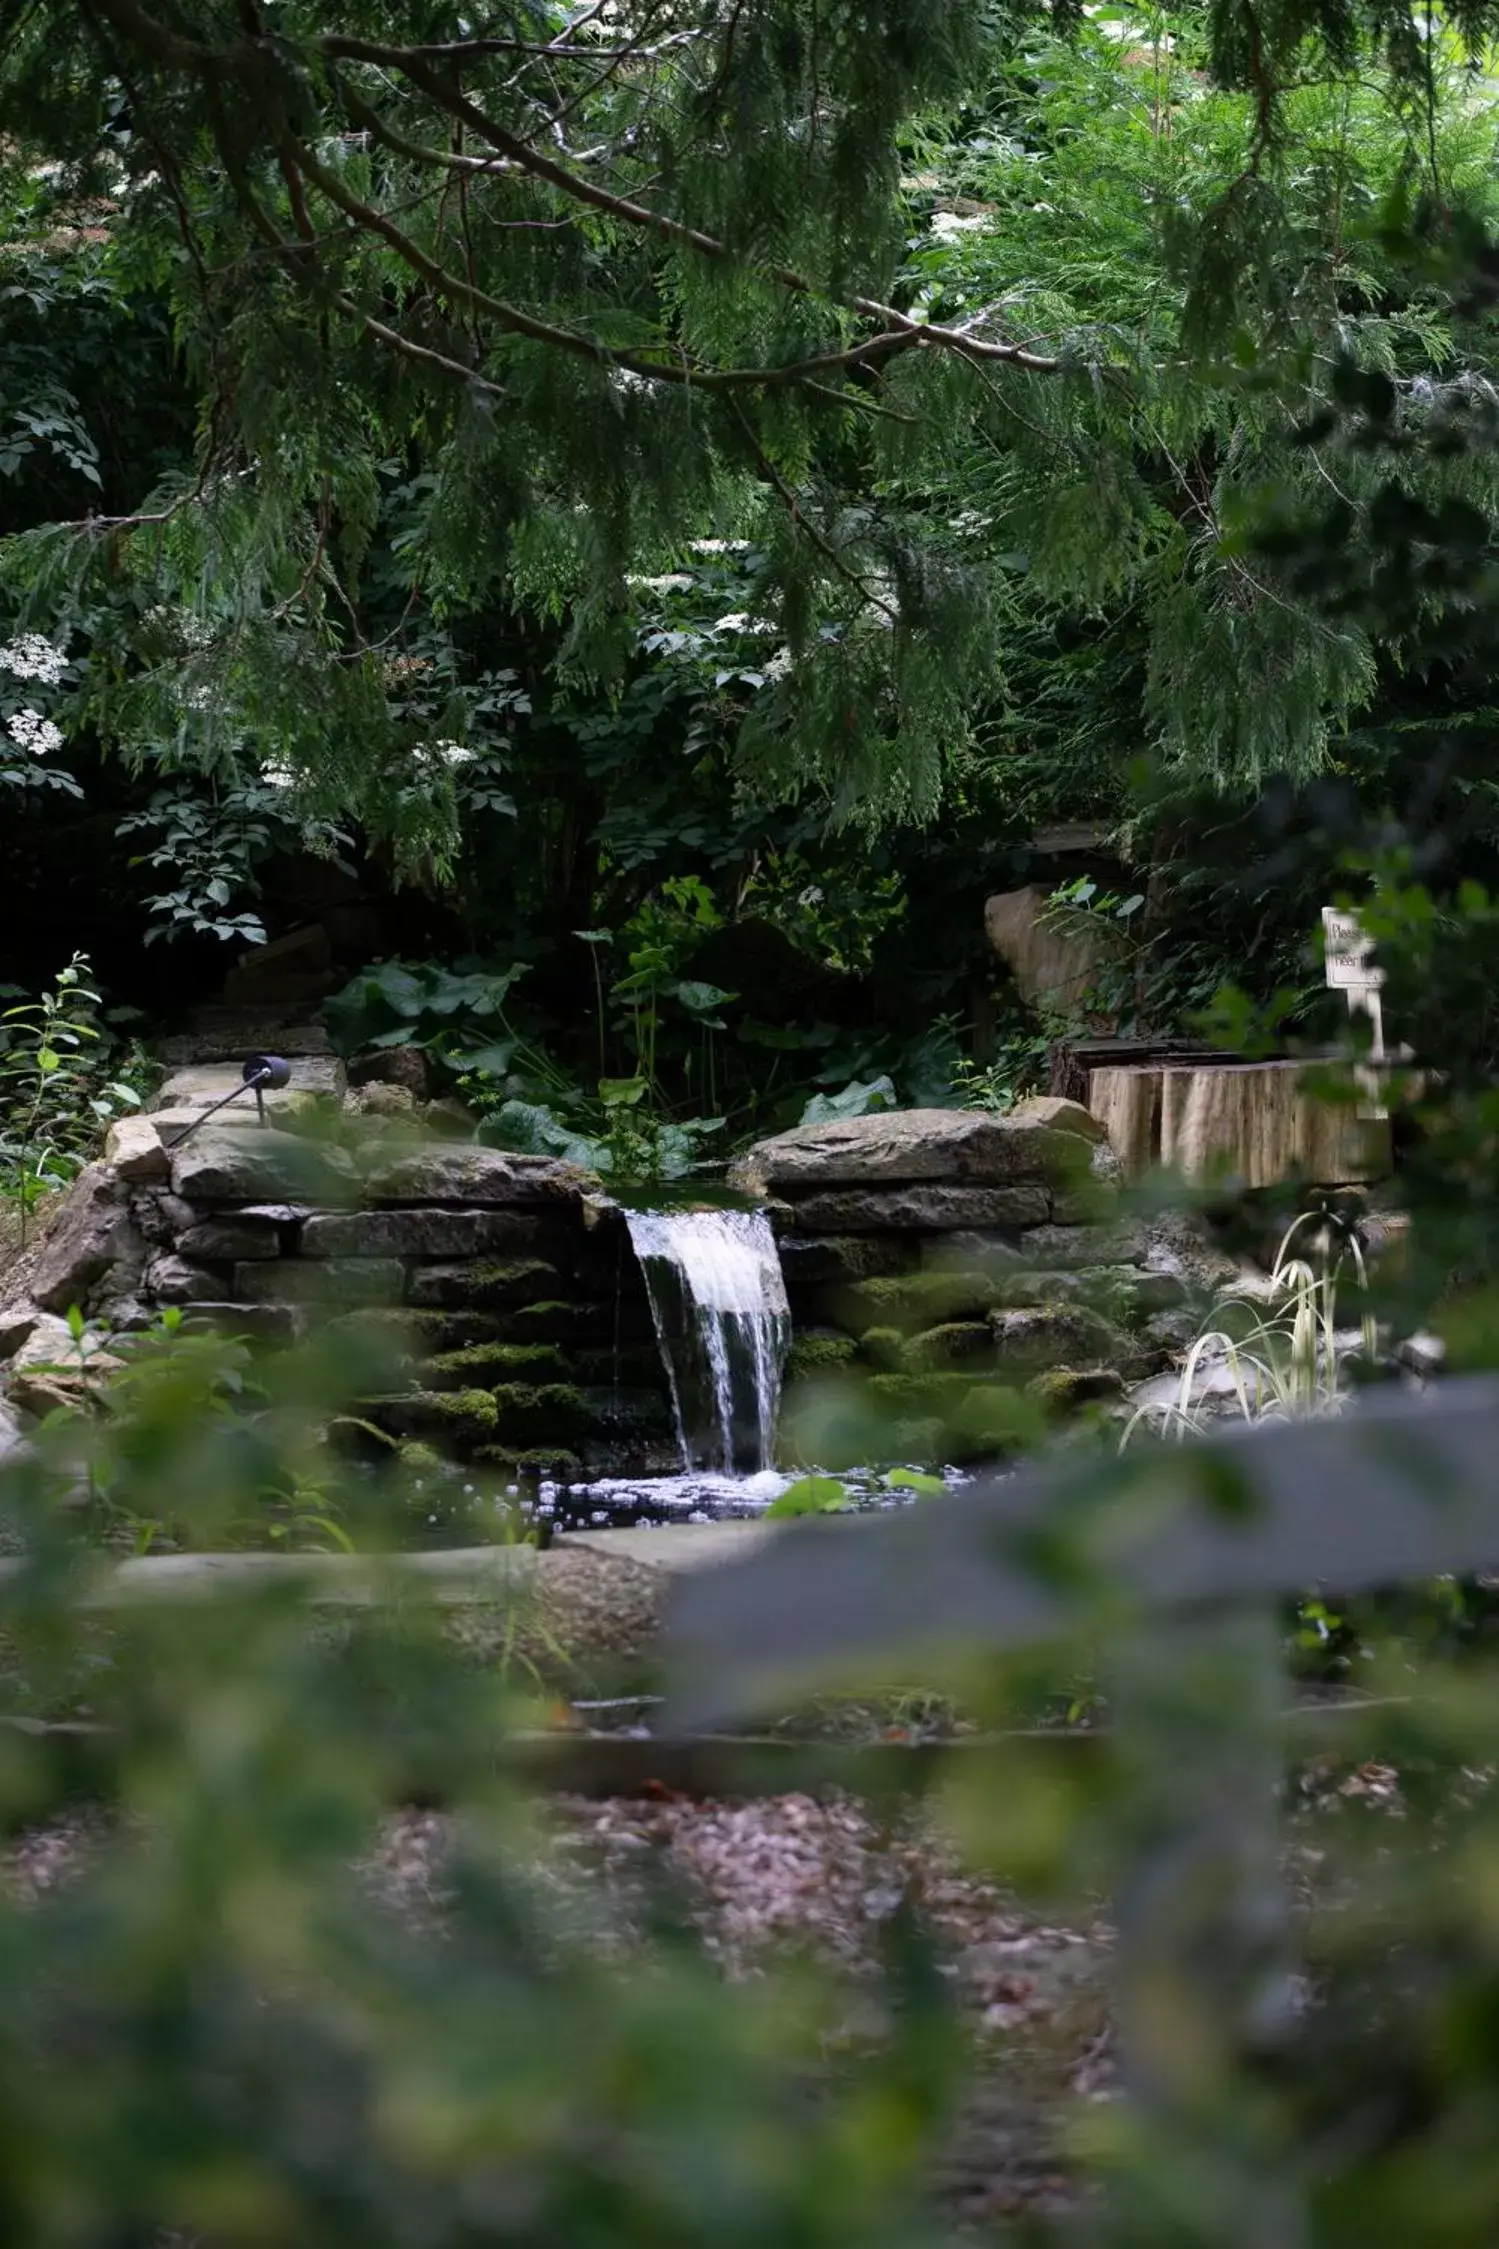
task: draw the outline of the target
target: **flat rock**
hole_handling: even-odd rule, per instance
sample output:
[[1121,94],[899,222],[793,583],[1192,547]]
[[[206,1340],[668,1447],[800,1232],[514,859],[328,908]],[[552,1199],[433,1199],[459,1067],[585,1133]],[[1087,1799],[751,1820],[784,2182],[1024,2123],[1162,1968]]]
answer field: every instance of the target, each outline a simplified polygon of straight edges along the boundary
[[1039,1109],[1067,1112],[1065,1128],[1046,1114],[996,1114],[979,1110],[919,1109],[881,1113],[798,1128],[755,1144],[730,1169],[731,1182],[748,1193],[800,1195],[832,1187],[935,1182],[973,1186],[996,1186],[1073,1177],[1098,1134],[1083,1132],[1071,1116],[1076,1104],[1046,1102]]
[[427,1208],[389,1208],[310,1216],[300,1235],[301,1254],[307,1257],[371,1257],[466,1258],[499,1251],[521,1252],[537,1248],[545,1234],[543,1217],[532,1211],[493,1207],[485,1209]]
[[109,1128],[105,1141],[104,1160],[121,1178],[135,1184],[166,1182],[171,1168],[157,1129],[147,1117],[131,1115],[116,1119]]
[[376,1151],[365,1166],[365,1190],[370,1202],[401,1204],[441,1203],[489,1207],[573,1199],[600,1190],[600,1180],[582,1167],[554,1157],[495,1150],[471,1144],[437,1144],[398,1152]]
[[[257,1112],[253,1094],[245,1090],[242,1063],[231,1061],[185,1067],[169,1073],[152,1108],[158,1111],[201,1111],[232,1095],[240,1096],[236,1105],[252,1116]],[[291,1078],[285,1087],[265,1090],[263,1098],[268,1113],[295,1111],[318,1101],[339,1102],[346,1087],[343,1065],[332,1056],[286,1057]]]
[[172,1179],[175,1192],[192,1203],[241,1205],[292,1199],[314,1203],[352,1200],[354,1169],[351,1158],[341,1149],[273,1129],[208,1126],[197,1132],[172,1156]]
[[1034,1228],[1048,1222],[1051,1206],[1048,1189],[1038,1182],[1021,1181],[1005,1186],[914,1184],[865,1189],[843,1188],[799,1197],[796,1210],[798,1226],[817,1233],[914,1231],[944,1232],[955,1229]]

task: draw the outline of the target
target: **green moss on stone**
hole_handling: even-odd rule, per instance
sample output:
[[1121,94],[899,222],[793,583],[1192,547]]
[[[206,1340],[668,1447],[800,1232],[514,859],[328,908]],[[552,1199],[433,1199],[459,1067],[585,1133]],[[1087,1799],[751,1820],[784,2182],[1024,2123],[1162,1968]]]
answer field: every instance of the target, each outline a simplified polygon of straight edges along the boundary
[[911,1339],[905,1348],[905,1363],[915,1371],[934,1370],[993,1359],[995,1339],[987,1322],[946,1322]]
[[398,1459],[401,1466],[408,1474],[426,1476],[440,1472],[448,1465],[438,1451],[430,1445],[420,1441],[408,1440],[399,1446]]
[[547,1343],[524,1344],[484,1341],[428,1359],[422,1366],[423,1386],[437,1391],[469,1387],[486,1388],[519,1378],[567,1374],[566,1356],[559,1345]]
[[1033,1377],[1026,1385],[1026,1392],[1054,1415],[1065,1416],[1085,1406],[1116,1400],[1124,1394],[1124,1381],[1116,1371],[1106,1368],[1080,1369],[1060,1367],[1047,1370]]
[[497,1437],[523,1447],[551,1444],[561,1445],[590,1432],[595,1421],[583,1392],[574,1385],[565,1383],[530,1384],[512,1383],[497,1385],[491,1396]]
[[859,1339],[859,1351],[866,1364],[892,1372],[897,1371],[903,1363],[905,1338],[901,1330],[890,1326],[869,1328]]
[[872,1327],[895,1327],[908,1336],[945,1323],[983,1316],[996,1300],[992,1277],[980,1272],[951,1272],[934,1271],[863,1282],[847,1293],[857,1321],[866,1321]]
[[812,1378],[833,1373],[848,1365],[856,1355],[857,1347],[853,1338],[834,1330],[811,1330],[795,1335],[787,1361],[786,1374],[788,1381]]
[[1014,1379],[1052,1367],[1083,1366],[1118,1366],[1130,1355],[1127,1339],[1107,1320],[1083,1304],[1073,1302],[996,1313],[992,1323],[997,1366]]

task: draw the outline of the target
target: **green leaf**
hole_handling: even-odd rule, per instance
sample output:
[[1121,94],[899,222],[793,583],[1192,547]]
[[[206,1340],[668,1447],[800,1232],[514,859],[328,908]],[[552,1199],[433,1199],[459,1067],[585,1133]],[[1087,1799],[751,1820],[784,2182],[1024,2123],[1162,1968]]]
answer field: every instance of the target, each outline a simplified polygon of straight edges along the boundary
[[598,1097],[606,1108],[635,1107],[643,1100],[649,1089],[648,1081],[643,1077],[636,1076],[628,1079],[599,1079],[598,1084]]
[[811,1475],[801,1478],[791,1485],[766,1509],[766,1519],[782,1520],[846,1510],[849,1504],[845,1487],[835,1478]]
[[947,1488],[943,1478],[929,1473],[899,1467],[889,1472],[884,1479],[887,1488],[894,1490],[906,1490],[923,1495],[941,1495]]

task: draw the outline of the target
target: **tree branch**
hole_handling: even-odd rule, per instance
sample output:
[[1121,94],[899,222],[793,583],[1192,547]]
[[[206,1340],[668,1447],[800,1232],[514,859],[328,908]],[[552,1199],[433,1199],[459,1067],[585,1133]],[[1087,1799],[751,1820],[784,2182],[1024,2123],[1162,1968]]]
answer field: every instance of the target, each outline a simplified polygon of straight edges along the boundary
[[765,451],[738,398],[731,398],[730,408],[761,471],[786,506],[793,522],[801,529],[842,580],[859,593],[863,601],[879,610],[893,628],[899,621],[897,613],[862,577],[845,562],[834,545],[802,511],[797,496]]

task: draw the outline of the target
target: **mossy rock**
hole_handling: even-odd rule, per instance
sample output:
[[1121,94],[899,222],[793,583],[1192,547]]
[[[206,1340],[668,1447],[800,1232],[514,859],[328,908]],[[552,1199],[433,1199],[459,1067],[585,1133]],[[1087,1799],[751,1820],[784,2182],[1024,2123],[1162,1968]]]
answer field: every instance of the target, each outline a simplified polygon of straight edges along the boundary
[[500,1336],[502,1322],[493,1313],[407,1308],[366,1308],[339,1316],[329,1324],[329,1333],[345,1332],[388,1344],[395,1354],[410,1361],[423,1361],[430,1356],[465,1349]]
[[526,1448],[551,1445],[569,1448],[572,1441],[592,1431],[595,1417],[583,1392],[575,1385],[564,1383],[531,1384],[513,1382],[497,1385],[490,1397],[496,1439]]
[[851,1322],[854,1327],[894,1327],[907,1336],[950,1322],[983,1317],[996,1301],[993,1277],[978,1271],[950,1272],[935,1270],[863,1282],[846,1292]]
[[639,1328],[634,1330],[628,1321],[621,1323],[620,1308],[614,1301],[570,1300],[553,1296],[517,1306],[502,1315],[500,1329],[504,1339],[518,1342],[551,1341],[568,1346],[613,1347],[616,1342],[652,1341],[647,1306]]
[[975,1381],[970,1373],[889,1374],[873,1376],[867,1386],[876,1417],[889,1433],[879,1450],[878,1458],[903,1458],[913,1424],[936,1424],[942,1442],[929,1444],[923,1458],[960,1464],[1007,1458],[1035,1443],[1045,1424],[1038,1404],[999,1381]]
[[416,1390],[398,1397],[370,1401],[366,1410],[369,1419],[402,1435],[419,1437],[431,1443],[441,1455],[466,1457],[480,1444],[493,1440],[497,1433],[497,1409],[494,1397],[486,1390],[472,1388],[440,1393]]
[[1072,1302],[996,1312],[991,1320],[996,1366],[1009,1379],[1021,1379],[1049,1368],[1083,1365],[1122,1368],[1134,1358],[1131,1343],[1112,1323],[1083,1303]]
[[783,1238],[779,1247],[787,1290],[795,1296],[808,1289],[847,1284],[902,1274],[916,1268],[919,1251],[911,1235],[870,1233],[855,1235],[802,1238],[792,1234]]
[[795,1335],[787,1360],[786,1375],[788,1382],[830,1374],[848,1365],[855,1358],[858,1347],[853,1338],[837,1330],[811,1329]]
[[995,1276],[991,1309],[1008,1310],[1060,1305],[1079,1305],[1110,1321],[1129,1327],[1139,1327],[1158,1312],[1179,1307],[1186,1293],[1182,1282],[1171,1274],[1150,1272],[1121,1263],[1069,1269],[1030,1269],[1023,1267]]
[[545,1343],[519,1344],[489,1340],[430,1358],[421,1366],[423,1387],[435,1391],[493,1387],[501,1383],[526,1379],[564,1378],[569,1372],[567,1356],[559,1345]]
[[903,1364],[906,1339],[901,1329],[891,1326],[880,1326],[867,1329],[859,1339],[859,1354],[868,1366],[891,1372],[898,1371]]
[[408,1440],[399,1445],[397,1456],[401,1468],[409,1475],[423,1478],[444,1473],[450,1465],[433,1446],[418,1440]]
[[546,1260],[532,1258],[498,1259],[417,1265],[407,1274],[407,1302],[418,1308],[501,1311],[547,1299],[555,1290],[558,1277],[556,1267]]
[[987,1321],[948,1322],[925,1331],[905,1344],[903,1362],[914,1371],[935,1370],[994,1360],[994,1335]]
[[1032,1378],[1026,1385],[1027,1394],[1036,1399],[1050,1414],[1064,1418],[1084,1408],[1116,1402],[1125,1395],[1124,1377],[1114,1369],[1058,1367],[1046,1370]]

